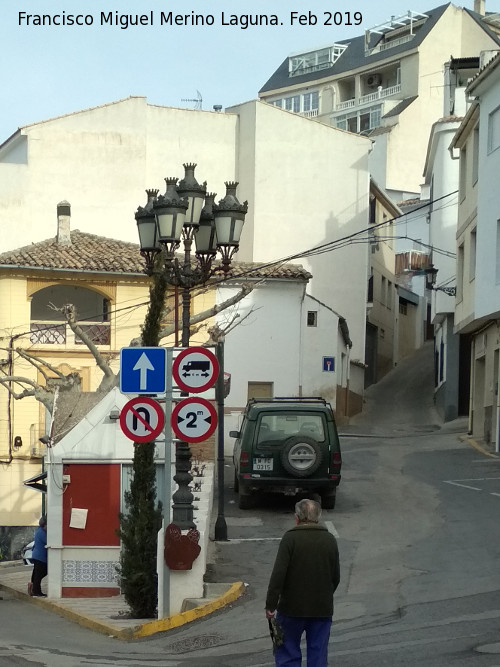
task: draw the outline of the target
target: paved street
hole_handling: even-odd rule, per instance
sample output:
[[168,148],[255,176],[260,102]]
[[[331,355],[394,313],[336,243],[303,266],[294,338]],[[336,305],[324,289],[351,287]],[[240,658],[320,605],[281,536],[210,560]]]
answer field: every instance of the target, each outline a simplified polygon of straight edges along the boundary
[[[403,362],[383,381],[368,391],[365,413],[343,430],[343,475],[336,510],[323,512],[328,528],[338,536],[341,555],[342,581],[336,597],[336,610],[330,650],[330,664],[345,667],[424,665],[428,667],[500,667],[500,577],[497,517],[500,510],[500,459],[483,447],[474,447],[466,440],[467,420],[442,425],[432,405],[432,350],[429,345],[409,362]],[[233,469],[227,460],[225,510],[230,541],[214,545],[215,557],[208,576],[215,581],[243,581],[247,584],[244,596],[224,609],[191,624],[139,641],[122,641],[99,635],[32,605],[6,597],[0,604],[4,632],[0,641],[0,665],[97,666],[114,664],[216,667],[273,667],[272,652],[263,611],[267,582],[280,536],[293,522],[293,499],[268,496],[254,510],[239,510],[232,487]]]

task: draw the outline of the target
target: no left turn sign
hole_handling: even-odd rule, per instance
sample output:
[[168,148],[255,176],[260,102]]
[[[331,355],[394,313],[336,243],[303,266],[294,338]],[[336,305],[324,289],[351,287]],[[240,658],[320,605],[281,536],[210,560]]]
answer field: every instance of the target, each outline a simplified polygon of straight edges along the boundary
[[217,423],[217,414],[212,404],[206,399],[199,397],[190,397],[179,402],[172,411],[171,420],[171,427],[177,437],[183,441],[195,443],[203,441],[210,437],[216,429]]
[[143,397],[139,396],[127,402],[120,412],[120,425],[124,434],[133,441],[141,443],[148,442],[155,439],[161,432],[164,426],[165,418],[163,410],[160,404],[156,401],[148,397]]

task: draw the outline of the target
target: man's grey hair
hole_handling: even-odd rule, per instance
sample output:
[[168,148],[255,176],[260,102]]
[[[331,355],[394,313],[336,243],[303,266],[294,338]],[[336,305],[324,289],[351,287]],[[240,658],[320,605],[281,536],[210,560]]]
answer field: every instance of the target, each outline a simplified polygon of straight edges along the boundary
[[296,503],[295,508],[295,513],[297,517],[299,522],[303,522],[318,523],[321,516],[321,505],[317,502],[313,500],[309,499],[304,499]]
[[39,526],[41,527],[45,527],[47,524],[47,520],[45,516],[42,516],[39,520]]

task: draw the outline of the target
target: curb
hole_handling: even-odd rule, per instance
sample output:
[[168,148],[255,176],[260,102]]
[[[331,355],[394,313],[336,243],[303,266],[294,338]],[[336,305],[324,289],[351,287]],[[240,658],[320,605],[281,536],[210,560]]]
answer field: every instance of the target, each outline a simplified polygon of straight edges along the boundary
[[245,586],[243,582],[234,582],[224,594],[193,609],[164,618],[137,624],[131,628],[121,628],[82,613],[76,612],[57,602],[42,598],[34,598],[19,590],[0,583],[0,590],[7,591],[20,600],[28,598],[31,603],[47,608],[61,616],[91,630],[117,638],[126,640],[143,638],[181,626],[208,615],[236,601],[245,592]]
[[461,440],[466,442],[479,452],[484,455],[493,458],[499,458],[499,454],[494,452],[490,452],[480,445],[477,441],[466,435],[460,437]]
[[119,638],[124,639],[136,639],[146,637],[159,632],[163,632],[185,624],[206,616],[223,607],[237,600],[245,592],[245,586],[243,582],[234,582],[226,592],[217,598],[193,609],[168,617],[151,621],[141,625],[136,628],[121,630]]

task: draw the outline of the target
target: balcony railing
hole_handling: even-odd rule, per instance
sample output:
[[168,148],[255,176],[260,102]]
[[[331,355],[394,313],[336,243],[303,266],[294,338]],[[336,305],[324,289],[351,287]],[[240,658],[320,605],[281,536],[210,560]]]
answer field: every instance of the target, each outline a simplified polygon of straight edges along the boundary
[[359,105],[370,103],[379,99],[386,98],[401,92],[401,84],[397,84],[386,88],[380,88],[372,93],[364,95],[359,98]]
[[351,99],[338,103],[335,108],[335,111],[339,111],[353,108],[367,104],[370,104],[378,100],[390,97],[399,94],[401,91],[401,84],[397,84],[386,88],[380,88],[373,92],[362,96],[358,99]]
[[336,106],[336,110],[340,110],[352,108],[355,106],[356,100],[354,98],[338,103]]
[[369,56],[375,53],[393,48],[410,41],[414,38],[415,34],[409,34],[396,39],[394,39],[389,41],[378,45],[371,49],[365,49],[365,57]]
[[[30,332],[30,340],[31,344],[48,345],[67,345],[71,346],[84,344],[80,338],[76,337],[70,327],[65,322],[31,321]],[[87,322],[79,325],[82,330],[90,339],[95,345],[110,345],[110,324],[101,322]]]
[[303,115],[305,117],[310,118],[319,116],[318,115],[318,109],[313,109],[308,111],[304,111],[300,114]]

